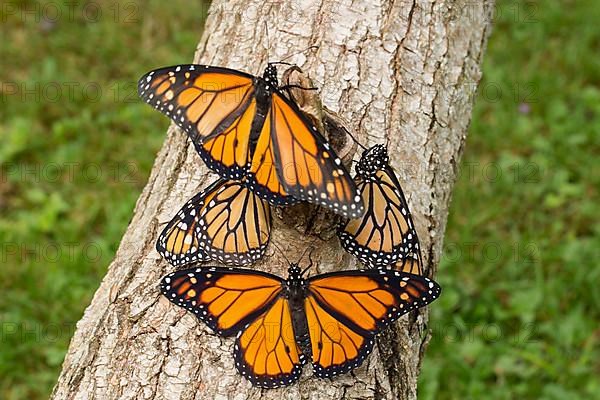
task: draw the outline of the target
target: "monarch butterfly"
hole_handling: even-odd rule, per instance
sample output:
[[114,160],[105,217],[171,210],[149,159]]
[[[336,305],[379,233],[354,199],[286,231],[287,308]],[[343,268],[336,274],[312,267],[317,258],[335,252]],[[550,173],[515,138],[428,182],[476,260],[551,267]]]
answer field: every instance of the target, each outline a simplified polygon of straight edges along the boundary
[[388,325],[410,311],[429,304],[439,296],[441,289],[437,283],[425,277],[389,270],[343,271],[318,275],[305,279],[297,264],[290,264],[288,280],[263,272],[231,268],[203,267],[178,271],[165,276],[161,281],[160,290],[171,302],[188,310],[218,334],[225,337],[236,335],[234,357],[237,370],[255,386],[270,388],[288,385],[299,379],[304,364],[311,359],[315,375],[324,378],[347,372],[359,366],[372,350],[375,336]]
[[324,138],[294,102],[283,95],[278,84],[276,67],[273,63],[269,63],[262,77],[254,76],[232,69],[200,65],[183,65],[157,69],[146,74],[139,81],[138,90],[140,97],[149,104],[168,116],[187,133],[201,157],[209,167],[224,178],[238,180],[245,178],[247,186],[262,198],[275,205],[291,204],[303,200],[327,207],[344,216],[357,217],[363,213],[363,206],[354,181]]
[[160,235],[156,245],[158,252],[173,265],[182,265],[197,261],[218,260],[227,264],[244,265],[250,264],[263,256],[270,238],[271,218],[270,206],[245,187],[241,182],[219,179],[189,200],[167,225]]
[[422,263],[418,239],[409,209],[400,185],[394,172],[390,166],[386,147],[382,145],[376,145],[364,151],[356,167],[357,181],[358,187],[366,207],[365,213],[361,218],[351,219],[340,226],[338,230],[338,236],[343,248],[356,257],[367,266],[376,268],[389,266],[399,261],[401,262],[400,269],[402,270],[407,259],[412,259],[417,265],[410,264],[411,269],[414,265],[422,274]]

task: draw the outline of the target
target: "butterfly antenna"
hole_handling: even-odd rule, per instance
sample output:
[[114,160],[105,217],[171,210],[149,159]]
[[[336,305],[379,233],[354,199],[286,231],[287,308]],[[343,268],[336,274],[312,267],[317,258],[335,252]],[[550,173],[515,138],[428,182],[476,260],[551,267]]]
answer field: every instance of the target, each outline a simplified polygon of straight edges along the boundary
[[389,148],[390,138],[389,136],[386,136],[386,141],[385,148],[387,149]]
[[318,49],[319,46],[313,45],[311,45],[304,49],[290,54],[286,56],[279,61],[281,63],[286,60],[298,54],[300,54],[312,49]]
[[288,259],[283,251],[278,245],[273,242],[270,243],[278,250],[289,265],[291,265],[292,264],[290,260]]
[[269,63],[270,57],[269,55],[270,51],[270,40],[268,26],[266,19],[264,22],[266,35],[267,47],[267,63]]
[[302,259],[306,253],[307,251],[311,250],[312,245],[311,243],[311,246],[310,246],[306,248],[298,259],[298,263],[297,261],[298,264]]
[[298,260],[298,264],[304,256],[309,250],[311,255],[314,248],[314,244],[318,239],[319,238],[314,238],[303,252],[299,258]]
[[277,62],[269,62],[269,64],[279,65],[283,65],[294,66],[295,64],[288,63],[286,62],[279,61]]
[[314,250],[314,248],[310,248],[310,251],[308,256],[309,260],[309,265],[303,270],[301,275],[303,276],[313,265],[312,254]]
[[[387,134],[385,138],[386,140],[385,148],[387,149],[389,148],[390,136],[388,135]],[[384,127],[387,127],[387,115],[388,114],[384,113]]]
[[349,137],[350,136],[355,143],[364,150],[367,150],[367,146],[366,148],[361,142],[356,139],[348,129],[344,128],[344,129]]

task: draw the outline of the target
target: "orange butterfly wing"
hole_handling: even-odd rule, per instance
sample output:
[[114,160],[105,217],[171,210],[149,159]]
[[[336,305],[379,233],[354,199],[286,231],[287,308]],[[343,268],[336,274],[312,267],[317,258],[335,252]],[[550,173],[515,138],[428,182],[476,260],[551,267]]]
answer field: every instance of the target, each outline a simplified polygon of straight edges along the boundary
[[266,117],[257,141],[247,179],[248,185],[254,192],[274,205],[289,205],[299,202],[293,197],[289,196],[281,182],[279,170],[277,166],[271,134],[274,128],[274,124],[271,112],[269,112]]
[[256,108],[254,97],[254,77],[239,71],[223,68],[198,65],[181,65],[154,70],[143,76],[138,83],[138,93],[143,100],[169,117],[188,134],[196,149],[208,166],[225,178],[239,179],[245,175],[245,170],[249,160],[248,150],[251,124]]
[[201,267],[201,268],[178,271],[164,277],[160,286],[161,291],[171,302],[190,311],[217,333],[223,336],[237,335],[234,353],[236,367],[241,374],[257,386],[271,388],[290,384],[299,378],[306,359],[296,343],[292,325],[292,317],[288,301],[282,295],[282,280],[276,276],[262,272],[231,268]]
[[200,247],[200,240],[197,232],[198,224],[197,215],[199,215],[204,204],[204,200],[205,193],[201,192],[188,201],[177,213],[167,225],[160,234],[156,244],[156,248],[159,253],[164,258],[171,264],[176,266],[188,264],[193,262],[206,261],[211,259],[205,254]]
[[268,310],[277,301],[282,289],[281,280],[275,276],[257,271],[249,271],[231,268],[201,267],[193,269],[182,270],[166,275],[161,282],[160,291],[172,302],[190,311],[217,333],[225,337],[237,334],[246,326]]
[[249,180],[253,190],[283,192],[295,198],[324,206],[342,215],[357,217],[364,211],[361,198],[354,182],[341,164],[341,161],[329,147],[328,143],[295,105],[275,91],[272,96],[271,107],[253,155],[250,169]]
[[364,360],[372,350],[374,341],[372,336],[366,336],[354,331],[348,326],[335,319],[335,317],[326,311],[313,297],[308,297],[305,302],[306,315],[310,329],[310,339],[312,346],[312,352],[311,357],[315,374],[320,377],[324,378],[347,372],[361,365]]
[[316,375],[322,377],[328,377],[349,371],[361,365],[372,349],[375,335],[388,325],[410,311],[428,304],[439,296],[441,289],[436,283],[425,277],[388,270],[369,270],[365,271],[346,271],[320,275],[309,279],[309,294],[305,301],[306,314],[311,337],[313,367]]
[[299,379],[306,359],[299,348],[294,335],[291,311],[288,301],[284,298],[279,298],[270,309],[254,321],[242,332],[237,337],[235,348],[236,367],[241,374],[246,377],[256,386],[271,388],[285,386]]
[[412,220],[408,206],[399,183],[390,167],[377,171],[372,179],[366,180],[359,179],[358,187],[365,205],[366,211],[362,217],[350,220],[339,229],[338,234],[341,243],[345,250],[354,255],[362,262],[370,267],[386,267],[403,260],[417,253],[420,264],[420,251],[418,238]]
[[402,259],[391,265],[392,269],[400,271],[406,273],[423,276],[424,274],[422,266],[422,262],[420,252],[416,255],[413,253],[409,254],[406,258]]
[[264,254],[270,238],[271,222],[271,212],[269,204],[261,199],[240,182],[220,180],[213,189],[207,192],[203,199],[203,205],[198,211],[196,228],[199,248],[211,259],[221,261],[228,264],[247,265],[261,258]]

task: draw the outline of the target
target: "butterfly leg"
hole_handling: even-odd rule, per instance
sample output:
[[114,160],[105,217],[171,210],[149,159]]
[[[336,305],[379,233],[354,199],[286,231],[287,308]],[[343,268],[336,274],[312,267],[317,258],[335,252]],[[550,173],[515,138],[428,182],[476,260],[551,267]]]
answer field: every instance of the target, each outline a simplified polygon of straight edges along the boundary
[[285,91],[286,94],[289,99],[294,99],[294,97],[291,92],[291,89],[297,89],[302,90],[313,91],[318,90],[318,88],[312,87],[305,87],[298,85],[293,84],[290,84],[282,86],[279,88],[281,91]]
[[305,87],[298,85],[291,84],[289,85],[285,85],[280,87],[279,89],[283,91],[284,90],[288,92],[289,95],[289,90],[294,88],[302,90],[318,90],[318,88],[314,87]]
[[310,269],[313,265],[312,254],[314,250],[314,246],[309,252],[308,256],[309,260],[309,265],[303,270],[301,275],[304,275],[307,271],[311,270]]

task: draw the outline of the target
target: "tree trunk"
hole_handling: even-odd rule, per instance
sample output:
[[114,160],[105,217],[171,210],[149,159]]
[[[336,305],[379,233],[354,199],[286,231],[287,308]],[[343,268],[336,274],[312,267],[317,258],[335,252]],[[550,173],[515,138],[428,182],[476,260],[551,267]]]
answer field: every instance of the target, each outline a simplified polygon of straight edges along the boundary
[[[392,165],[399,176],[413,214],[429,275],[433,274],[439,260],[450,197],[470,119],[473,99],[481,73],[480,65],[491,23],[494,1],[468,2],[461,6],[452,1],[286,0],[269,1],[245,0],[214,1],[195,58],[196,63],[229,66],[260,75],[268,59],[274,61],[315,44],[317,48],[286,60],[297,63],[319,88],[323,104],[350,122],[348,128],[356,133],[363,144],[388,143]],[[57,399],[360,399],[415,399],[418,373],[426,339],[427,311],[410,314],[378,338],[378,345],[361,368],[332,380],[319,380],[307,366],[299,383],[286,388],[269,390],[254,388],[236,372],[232,356],[233,340],[220,338],[183,309],[176,307],[159,294],[158,283],[161,277],[174,269],[158,256],[154,247],[159,232],[186,200],[213,179],[182,132],[171,127],[112,265],[77,327],[52,398]],[[319,273],[334,269],[355,268],[355,261],[341,250],[329,224],[326,228],[314,228],[314,219],[305,216],[314,209],[304,207],[297,211],[298,221],[281,217],[288,211],[275,211],[272,238],[293,260],[311,241],[315,241]],[[284,276],[287,267],[272,246],[264,260],[255,266]]]

